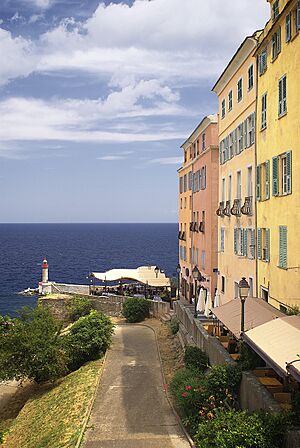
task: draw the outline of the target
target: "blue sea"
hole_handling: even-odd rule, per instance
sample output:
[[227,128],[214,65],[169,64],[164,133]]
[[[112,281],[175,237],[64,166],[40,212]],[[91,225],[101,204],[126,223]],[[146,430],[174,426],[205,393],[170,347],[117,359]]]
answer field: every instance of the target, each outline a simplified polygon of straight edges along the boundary
[[177,224],[0,224],[0,315],[12,315],[23,306],[32,306],[37,302],[37,297],[25,297],[17,293],[29,287],[36,288],[41,278],[41,266],[42,260],[46,255],[49,265],[49,279],[57,282],[86,284],[88,273],[92,271],[102,272],[112,268],[134,268],[144,265],[157,265],[170,276],[174,275],[178,261],[177,238]]

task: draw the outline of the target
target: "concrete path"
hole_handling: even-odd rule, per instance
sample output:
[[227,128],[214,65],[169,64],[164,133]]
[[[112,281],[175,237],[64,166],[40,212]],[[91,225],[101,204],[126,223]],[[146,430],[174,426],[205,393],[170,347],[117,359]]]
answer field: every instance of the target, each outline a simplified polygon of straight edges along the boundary
[[161,369],[154,332],[150,328],[143,326],[126,325],[117,327],[112,346],[108,353],[101,381],[83,444],[83,448],[186,448],[190,446],[177,422],[164,393]]

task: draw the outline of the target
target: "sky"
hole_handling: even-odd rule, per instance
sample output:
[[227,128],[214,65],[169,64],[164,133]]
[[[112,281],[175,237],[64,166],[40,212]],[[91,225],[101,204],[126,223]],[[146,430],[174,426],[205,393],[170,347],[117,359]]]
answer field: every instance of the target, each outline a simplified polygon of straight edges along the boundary
[[217,113],[217,99],[211,88],[244,38],[264,26],[269,16],[269,4],[264,0],[107,0],[0,0],[0,222],[177,222],[177,174],[182,158],[181,145],[206,114]]

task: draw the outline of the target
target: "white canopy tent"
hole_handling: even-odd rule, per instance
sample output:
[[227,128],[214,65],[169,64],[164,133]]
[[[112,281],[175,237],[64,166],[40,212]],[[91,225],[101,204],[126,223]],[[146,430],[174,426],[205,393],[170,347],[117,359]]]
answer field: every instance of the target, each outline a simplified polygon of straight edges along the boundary
[[171,287],[170,279],[166,277],[165,273],[159,270],[157,273],[155,270],[156,266],[142,266],[135,269],[113,269],[103,273],[93,272],[92,271],[91,276],[103,282],[111,282],[124,280],[135,281],[139,283],[153,287]]

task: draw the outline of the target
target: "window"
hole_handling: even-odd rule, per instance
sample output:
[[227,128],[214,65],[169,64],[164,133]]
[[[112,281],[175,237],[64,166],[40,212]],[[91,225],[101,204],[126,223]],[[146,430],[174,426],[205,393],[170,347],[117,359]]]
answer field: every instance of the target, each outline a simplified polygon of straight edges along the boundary
[[286,42],[289,42],[291,39],[291,13],[287,14],[285,23],[286,37]]
[[248,91],[249,91],[253,88],[254,84],[254,68],[253,64],[249,67],[248,72]]
[[300,30],[300,0],[298,0],[297,4],[296,13],[296,31]]
[[191,190],[192,190],[193,184],[193,174],[191,170],[188,174],[188,189]]
[[180,193],[183,193],[183,177],[180,177],[179,182],[179,189]]
[[182,209],[182,197],[180,200],[180,209]]
[[201,171],[202,171],[202,182],[201,189],[206,189],[206,166],[204,166]]
[[224,145],[224,141],[221,141],[219,147],[219,158],[220,160],[219,161],[221,166],[224,162],[223,153]]
[[255,113],[252,113],[247,119],[247,127],[248,131],[247,142],[249,147],[253,145],[255,141]]
[[238,153],[242,152],[244,147],[244,138],[243,123],[238,126]]
[[187,152],[185,149],[184,154],[184,163],[188,162],[187,161]]
[[200,152],[199,149],[199,140],[198,138],[196,143],[197,151],[197,156],[198,156]]
[[224,293],[225,293],[225,276],[222,276],[221,279],[221,292]]
[[206,144],[205,141],[205,134],[203,131],[202,136],[202,151],[206,150],[205,149]]
[[258,201],[262,201],[267,200],[270,198],[270,163],[268,160],[262,164],[258,165],[256,169],[256,198]]
[[254,292],[253,285],[253,278],[249,277],[249,286],[250,288],[249,293],[249,297],[253,297]]
[[257,257],[258,259],[263,261],[268,262],[270,261],[270,229],[261,228],[257,228]]
[[287,112],[287,85],[286,76],[283,76],[279,81],[279,108],[278,113],[279,117],[283,115]]
[[242,195],[242,191],[241,178],[241,171],[238,171],[237,174],[237,184],[236,197],[237,199],[241,199]]
[[226,228],[222,227],[220,229],[220,252],[224,252],[225,248],[225,229]]
[[277,57],[281,51],[281,30],[279,27],[278,31],[275,32],[272,37],[272,56],[273,60],[277,58]]
[[228,201],[231,202],[232,190],[232,175],[229,175],[228,182]]
[[232,90],[230,90],[228,96],[228,111],[231,111],[232,110],[233,100],[233,94]]
[[234,228],[234,254],[240,256],[246,257],[248,252],[248,229],[238,228]]
[[287,227],[285,226],[279,226],[279,267],[286,269],[287,267]]
[[263,49],[259,56],[259,74],[261,75],[266,71],[267,67],[267,53],[266,49]]
[[225,202],[225,178],[223,178],[222,181],[222,187],[221,194],[222,202]]
[[243,94],[242,87],[242,78],[238,81],[237,88],[237,99],[239,103],[242,99]]
[[249,166],[247,170],[247,195],[248,197],[252,197],[252,166]]
[[275,0],[273,4],[272,11],[272,20],[275,21],[279,14],[279,0]]
[[234,157],[234,132],[233,132],[229,134],[229,157],[230,159]]
[[187,190],[187,175],[184,175],[184,192],[188,191]]
[[266,128],[267,126],[267,93],[265,93],[262,97],[262,109],[261,124],[261,128],[262,130]]
[[204,270],[205,268],[205,252],[206,251],[202,250],[201,259],[201,265]]
[[225,98],[222,102],[222,120],[225,116],[225,112],[226,106]]
[[284,153],[277,157],[273,157],[272,162],[272,190],[273,196],[280,196],[290,194],[292,193],[292,151],[287,151],[289,152]]
[[248,246],[247,251],[249,260],[250,259],[255,259],[255,229],[248,229]]

